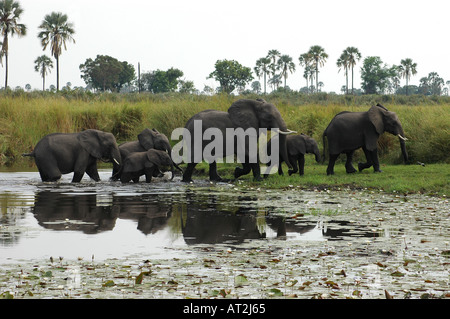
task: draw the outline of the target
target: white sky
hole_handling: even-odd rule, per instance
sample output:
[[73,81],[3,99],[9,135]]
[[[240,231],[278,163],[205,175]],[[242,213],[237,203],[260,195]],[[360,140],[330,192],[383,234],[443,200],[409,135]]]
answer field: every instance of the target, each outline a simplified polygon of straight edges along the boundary
[[[137,73],[137,63],[141,63],[141,72],[174,67],[183,71],[185,80],[194,81],[195,87],[201,91],[205,84],[215,88],[220,84],[206,77],[214,70],[214,63],[220,59],[233,59],[253,70],[256,60],[266,55],[271,48],[293,57],[297,72],[288,76],[287,85],[296,90],[304,86],[303,69],[298,63],[298,57],[313,45],[322,45],[329,57],[318,78],[325,83],[323,90],[339,92],[345,81],[343,70],[339,73],[335,62],[346,47],[354,46],[359,49],[363,57],[357,66],[355,74],[355,87],[360,88],[359,68],[366,56],[379,56],[387,65],[399,64],[401,59],[410,58],[417,63],[418,74],[413,76],[410,83],[418,85],[420,78],[433,71],[437,72],[445,81],[450,80],[450,2],[446,0],[379,0],[375,1],[347,0],[318,0],[314,1],[286,0],[269,1],[265,0],[166,0],[162,1],[146,0],[17,0],[25,10],[20,22],[26,24],[29,33],[24,38],[10,37],[9,68],[9,87],[24,86],[29,82],[34,90],[42,88],[42,79],[34,69],[34,59],[43,54],[51,55],[48,47],[44,53],[38,37],[38,27],[45,15],[53,11],[65,13],[74,24],[76,44],[68,43],[68,50],[63,52],[60,58],[60,87],[69,82],[74,86],[86,86],[80,75],[79,66],[88,58],[95,58],[97,54],[109,55],[134,65]],[[46,78],[46,86],[56,83],[56,69]],[[0,86],[4,86],[4,67],[0,67]]]

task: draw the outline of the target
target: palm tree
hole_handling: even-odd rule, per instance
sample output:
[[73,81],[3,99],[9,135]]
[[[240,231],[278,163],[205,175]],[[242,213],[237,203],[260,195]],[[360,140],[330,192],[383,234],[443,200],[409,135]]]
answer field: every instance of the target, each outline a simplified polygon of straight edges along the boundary
[[416,71],[417,63],[413,63],[412,59],[408,58],[406,59],[402,59],[400,63],[401,63],[400,67],[399,65],[400,73],[406,80],[406,95],[408,95],[408,82],[411,76],[417,74],[417,69]]
[[51,59],[47,56],[43,55],[39,57],[34,61],[35,65],[35,71],[40,73],[43,79],[43,89],[41,90],[45,91],[45,77],[48,72],[50,72],[50,68],[53,68],[53,63]]
[[0,33],[2,37],[2,42],[0,54],[0,58],[5,57],[5,90],[8,85],[8,52],[9,48],[8,41],[8,35],[11,34],[11,36],[16,34],[20,37],[26,35],[26,25],[18,23],[18,22],[23,11],[19,3],[12,0],[2,0],[0,3]]
[[266,76],[269,71],[269,66],[271,62],[270,58],[266,57],[262,57],[264,58],[261,58],[256,61],[256,65],[254,69],[255,72],[258,77],[259,78],[262,74],[264,77],[264,94],[266,94]]
[[315,63],[316,81],[316,90],[318,93],[318,76],[319,64],[322,68],[328,57],[328,55],[322,47],[318,45],[313,45],[310,49],[308,53],[311,55]]
[[346,51],[344,50],[339,58],[336,63],[339,68],[339,70],[338,72],[343,68],[345,72],[346,82],[346,94],[348,94],[348,72],[349,62],[349,58]]
[[282,55],[279,59],[277,63],[280,70],[281,70],[281,74],[284,78],[284,87],[286,90],[286,80],[288,76],[288,72],[293,73],[295,70],[295,65],[293,62],[292,57],[291,57],[288,55]]
[[309,87],[308,81],[308,77],[311,72],[311,64],[313,60],[312,61],[312,56],[307,52],[308,53],[301,54],[299,58],[299,64],[305,68],[304,75],[305,80],[306,78],[306,87],[308,90],[309,91],[308,87]]
[[273,85],[274,90],[278,89],[279,85],[282,83],[281,76],[282,75],[277,74],[276,73],[273,77],[268,80],[268,83]]
[[355,47],[347,47],[344,51],[346,54],[348,58],[348,67],[351,67],[352,72],[352,94],[354,94],[354,87],[353,83],[354,75],[354,67],[356,64],[361,58],[361,54],[357,48]]
[[46,15],[39,28],[43,30],[37,35],[41,39],[41,43],[44,51],[50,43],[51,47],[51,54],[55,57],[56,61],[57,69],[57,91],[59,91],[59,58],[62,52],[62,45],[66,51],[67,50],[66,41],[71,41],[75,42],[73,35],[75,33],[72,23],[67,22],[68,18],[66,14],[53,12],[50,14]]
[[270,63],[269,68],[271,72],[272,78],[275,77],[276,73],[276,72],[278,69],[277,58],[281,55],[279,51],[274,49],[275,50],[269,50],[268,52],[267,59],[268,57],[271,61],[271,65]]

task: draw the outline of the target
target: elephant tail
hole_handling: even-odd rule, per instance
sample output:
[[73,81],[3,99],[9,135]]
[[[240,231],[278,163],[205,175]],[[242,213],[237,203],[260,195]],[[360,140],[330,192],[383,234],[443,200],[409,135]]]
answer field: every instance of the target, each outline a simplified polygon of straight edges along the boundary
[[33,152],[29,153],[23,153],[22,156],[25,157],[35,157],[35,153]]

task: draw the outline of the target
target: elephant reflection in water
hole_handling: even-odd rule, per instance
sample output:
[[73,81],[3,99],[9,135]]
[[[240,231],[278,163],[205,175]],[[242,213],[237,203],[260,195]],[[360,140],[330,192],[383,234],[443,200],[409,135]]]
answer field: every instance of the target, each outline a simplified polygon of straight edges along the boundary
[[73,194],[44,191],[36,194],[35,200],[35,204],[32,210],[40,226],[50,229],[57,230],[77,230],[88,234],[92,234],[110,230],[114,228],[117,215],[111,206],[97,206],[97,199],[95,194]]
[[[238,244],[250,239],[259,239],[266,238],[266,230],[265,226],[269,227],[275,231],[278,238],[286,238],[286,233],[290,231],[302,233],[307,232],[314,229],[315,225],[299,225],[293,222],[287,222],[283,216],[271,216],[270,212],[270,208],[261,215],[253,205],[242,205],[241,202],[249,202],[256,203],[257,198],[249,197],[239,197],[236,201],[237,205],[233,204],[229,205],[230,200],[219,200],[218,196],[214,195],[210,195],[205,198],[194,194],[188,193],[185,207],[186,215],[185,221],[182,220],[182,231],[185,241],[188,245],[199,244],[206,244],[229,243]],[[264,222],[261,222],[260,218],[264,218]],[[184,219],[182,215],[180,218]]]
[[117,211],[120,219],[136,220],[138,224],[137,229],[146,235],[155,233],[163,229],[167,226],[168,221],[172,215],[172,205],[167,202],[167,198],[161,198],[157,195],[151,194],[144,194],[146,195],[126,196],[116,196],[113,200],[113,204]]
[[97,204],[97,194],[78,194],[62,193],[45,191],[36,194],[35,203],[33,210],[34,215],[40,226],[50,229],[59,230],[76,230],[84,233],[91,234],[112,230],[115,226],[117,218],[136,220],[138,224],[137,228],[145,234],[154,233],[165,227],[171,215],[171,207],[148,198],[144,196],[124,197],[117,196],[113,197],[112,204],[106,206]]

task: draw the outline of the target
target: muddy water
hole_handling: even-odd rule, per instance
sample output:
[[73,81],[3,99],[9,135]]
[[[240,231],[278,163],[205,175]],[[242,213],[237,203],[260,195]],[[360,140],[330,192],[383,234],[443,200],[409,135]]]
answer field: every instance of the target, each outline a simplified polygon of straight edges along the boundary
[[[222,295],[251,297],[300,296],[306,291],[307,297],[332,296],[380,297],[383,290],[404,295],[411,291],[430,296],[448,296],[449,279],[450,219],[447,198],[433,198],[417,195],[389,195],[379,192],[346,190],[338,191],[303,191],[294,185],[288,190],[278,191],[265,189],[263,182],[259,188],[243,187],[239,184],[211,184],[203,180],[190,185],[182,184],[177,177],[173,182],[161,179],[149,184],[123,184],[109,182],[110,170],[100,171],[102,182],[95,183],[85,179],[79,184],[70,184],[70,176],[66,176],[58,183],[42,183],[36,172],[0,172],[0,264],[7,268],[19,264],[38,264],[50,260],[61,263],[124,261],[135,261],[135,271],[142,268],[142,261],[167,264],[167,269],[186,269],[187,265],[204,277],[214,277],[217,272],[208,273],[211,265],[205,266],[206,261],[214,263],[216,269],[225,268],[228,261],[230,270],[240,269],[238,260],[246,259],[246,267],[253,265],[252,271],[238,278],[246,283],[230,289],[220,289],[229,284],[230,271],[218,274],[217,281],[226,280],[222,285],[208,286],[203,289],[213,296]],[[284,284],[272,283],[268,277],[263,285],[269,287],[261,292],[261,282],[269,269],[285,278]],[[166,297],[203,297],[182,290],[163,287]],[[166,275],[173,279],[176,271],[160,272],[160,276]],[[376,272],[363,285],[366,272]],[[110,291],[101,293],[99,297],[111,297]],[[342,277],[349,288],[344,291]],[[401,283],[392,287],[393,279]],[[8,289],[0,286],[0,294]],[[259,276],[255,268],[263,272]],[[252,274],[259,278],[251,280]]]

